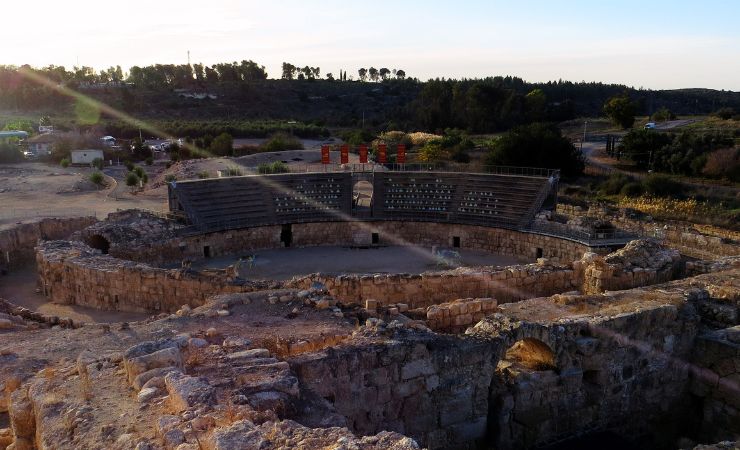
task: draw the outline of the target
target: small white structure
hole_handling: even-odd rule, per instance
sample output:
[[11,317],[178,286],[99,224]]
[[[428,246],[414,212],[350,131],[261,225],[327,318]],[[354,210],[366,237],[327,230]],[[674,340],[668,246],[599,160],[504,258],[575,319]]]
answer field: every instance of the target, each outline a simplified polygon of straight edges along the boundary
[[74,165],[87,165],[91,164],[96,158],[103,159],[104,155],[102,150],[87,149],[85,150],[71,150],[71,163]]
[[116,140],[114,137],[110,136],[105,136],[101,138],[101,142],[105,145],[109,147],[112,147],[116,145]]

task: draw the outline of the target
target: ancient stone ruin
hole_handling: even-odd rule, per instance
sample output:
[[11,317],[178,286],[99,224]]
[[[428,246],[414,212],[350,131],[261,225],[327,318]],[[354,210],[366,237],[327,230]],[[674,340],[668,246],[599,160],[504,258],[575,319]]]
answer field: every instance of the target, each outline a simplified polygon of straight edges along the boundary
[[[384,174],[374,180],[380,195],[372,220],[354,216],[343,186],[350,184],[351,176],[321,174],[300,181],[288,176],[274,179],[304,193],[287,198],[254,194],[253,180],[190,182],[170,191],[170,217],[134,210],[117,212],[104,219],[49,220],[0,232],[3,267],[8,272],[35,270],[39,297],[51,304],[111,313],[144,313],[141,320],[104,323],[54,316],[0,300],[0,449],[307,449],[489,449],[570,448],[588,442],[610,442],[622,448],[736,448],[740,433],[740,245],[730,238],[677,230],[659,238],[639,231],[641,224],[618,223],[635,234],[578,237],[593,220],[579,220],[572,234],[558,234],[553,225],[529,226],[535,214],[524,202],[546,202],[547,177],[527,181],[447,178],[434,174]],[[437,267],[418,273],[305,273],[283,280],[249,278],[247,256],[266,249],[331,246],[371,249],[391,245],[441,247],[503,254],[527,259],[522,265]],[[497,189],[521,191],[497,221],[483,221],[495,207],[472,206],[496,197]],[[324,210],[293,211],[330,195],[337,210],[347,209],[347,216],[326,216]],[[228,187],[244,197],[236,211],[212,200],[212,193]],[[451,205],[448,192],[458,189],[456,216],[444,215],[429,199]],[[220,268],[200,265],[216,257],[230,262]],[[227,221],[212,212],[234,215]],[[420,193],[407,188],[415,182]]]

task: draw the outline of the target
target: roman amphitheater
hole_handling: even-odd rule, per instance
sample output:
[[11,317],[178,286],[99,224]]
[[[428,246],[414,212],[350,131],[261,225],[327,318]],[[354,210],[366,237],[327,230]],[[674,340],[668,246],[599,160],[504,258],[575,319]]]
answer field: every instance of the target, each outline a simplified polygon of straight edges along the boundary
[[104,322],[54,315],[0,300],[0,448],[16,449],[394,449],[737,448],[740,428],[740,235],[731,231],[656,221],[627,211],[559,205],[557,170],[507,169],[484,174],[415,170],[370,171],[358,169],[231,177],[169,183],[167,214],[125,209],[105,217],[50,218],[0,231],[1,267],[6,279],[32,273],[39,302],[120,315],[118,320]]

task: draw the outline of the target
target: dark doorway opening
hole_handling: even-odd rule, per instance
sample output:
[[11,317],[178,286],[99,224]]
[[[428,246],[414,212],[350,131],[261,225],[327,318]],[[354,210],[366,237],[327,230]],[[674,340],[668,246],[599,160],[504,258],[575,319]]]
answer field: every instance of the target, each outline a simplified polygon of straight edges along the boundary
[[379,244],[379,233],[372,233],[371,238],[371,243],[374,244]]
[[100,250],[104,255],[109,253],[110,244],[108,240],[104,237],[100,235],[92,235],[88,240],[88,245],[93,248]]
[[203,256],[206,258],[210,258],[211,256],[210,246],[204,246],[203,249]]
[[536,251],[536,258],[542,258],[543,256],[543,249],[541,248],[537,248]]
[[281,230],[280,241],[286,248],[291,246],[292,240],[292,224],[283,224]]
[[460,248],[461,244],[461,240],[459,236],[453,236],[453,248]]

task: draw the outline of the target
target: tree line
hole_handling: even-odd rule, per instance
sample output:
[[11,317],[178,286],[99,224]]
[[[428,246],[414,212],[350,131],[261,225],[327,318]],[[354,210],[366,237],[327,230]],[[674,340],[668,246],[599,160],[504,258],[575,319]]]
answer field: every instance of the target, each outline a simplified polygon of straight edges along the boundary
[[[719,110],[740,111],[740,92],[695,89],[656,91],[629,88],[623,85],[564,81],[560,80],[543,83],[529,83],[518,77],[500,76],[477,79],[435,79],[424,82],[411,78],[401,69],[358,69],[356,77],[341,69],[337,77],[330,73],[323,74],[320,67],[298,66],[285,62],[282,69],[282,78],[289,80],[338,80],[379,81],[379,87],[360,94],[360,90],[353,88],[353,95],[362,95],[362,110],[356,108],[332,119],[330,113],[343,92],[339,84],[329,92],[323,84],[301,84],[297,98],[300,102],[326,102],[326,125],[353,126],[366,112],[369,125],[376,128],[417,129],[432,131],[457,128],[473,132],[493,132],[532,122],[569,120],[581,116],[591,117],[611,113],[603,109],[604,103],[615,96],[627,95],[630,101],[615,101],[613,112],[626,105],[630,116],[666,111],[672,114],[704,114]],[[253,86],[249,84],[267,79],[265,68],[250,59],[239,62],[213,64],[209,66],[198,64],[134,66],[126,72],[118,65],[97,72],[90,67],[76,67],[70,70],[60,66],[49,66],[42,68],[0,66],[0,108],[27,111],[45,110],[54,111],[68,110],[75,100],[57,91],[54,85],[64,85],[74,89],[100,83],[120,83],[104,101],[116,100],[125,111],[135,111],[135,105],[149,105],[152,100],[151,94],[169,93],[174,89],[218,88],[228,98],[250,97],[250,101],[270,104],[275,117],[259,116],[265,119],[282,119],[287,115],[296,120],[315,120],[323,105],[318,104],[311,118],[293,114],[305,108],[292,105],[285,97],[280,105],[274,104],[271,96],[261,95],[260,85]],[[156,98],[158,109],[175,112],[185,101],[161,102],[162,96]],[[26,70],[52,82],[41,85],[23,74]],[[216,106],[209,103],[209,108],[215,109],[210,118],[219,118]],[[233,105],[230,112],[239,113],[239,105]],[[89,96],[98,97],[94,91],[86,91]]]
[[[282,67],[281,78],[285,80],[311,80],[320,79],[320,68],[307,66],[299,67],[287,62],[283,62]],[[369,69],[361,68],[358,71],[358,79],[363,82],[368,80],[377,82],[388,80],[392,78],[399,79],[405,79],[406,75],[405,71],[401,69],[391,69],[385,68],[377,69],[371,66]],[[331,81],[347,81],[348,77],[347,72],[340,69],[339,77],[335,79],[333,73],[326,73],[326,80]]]

